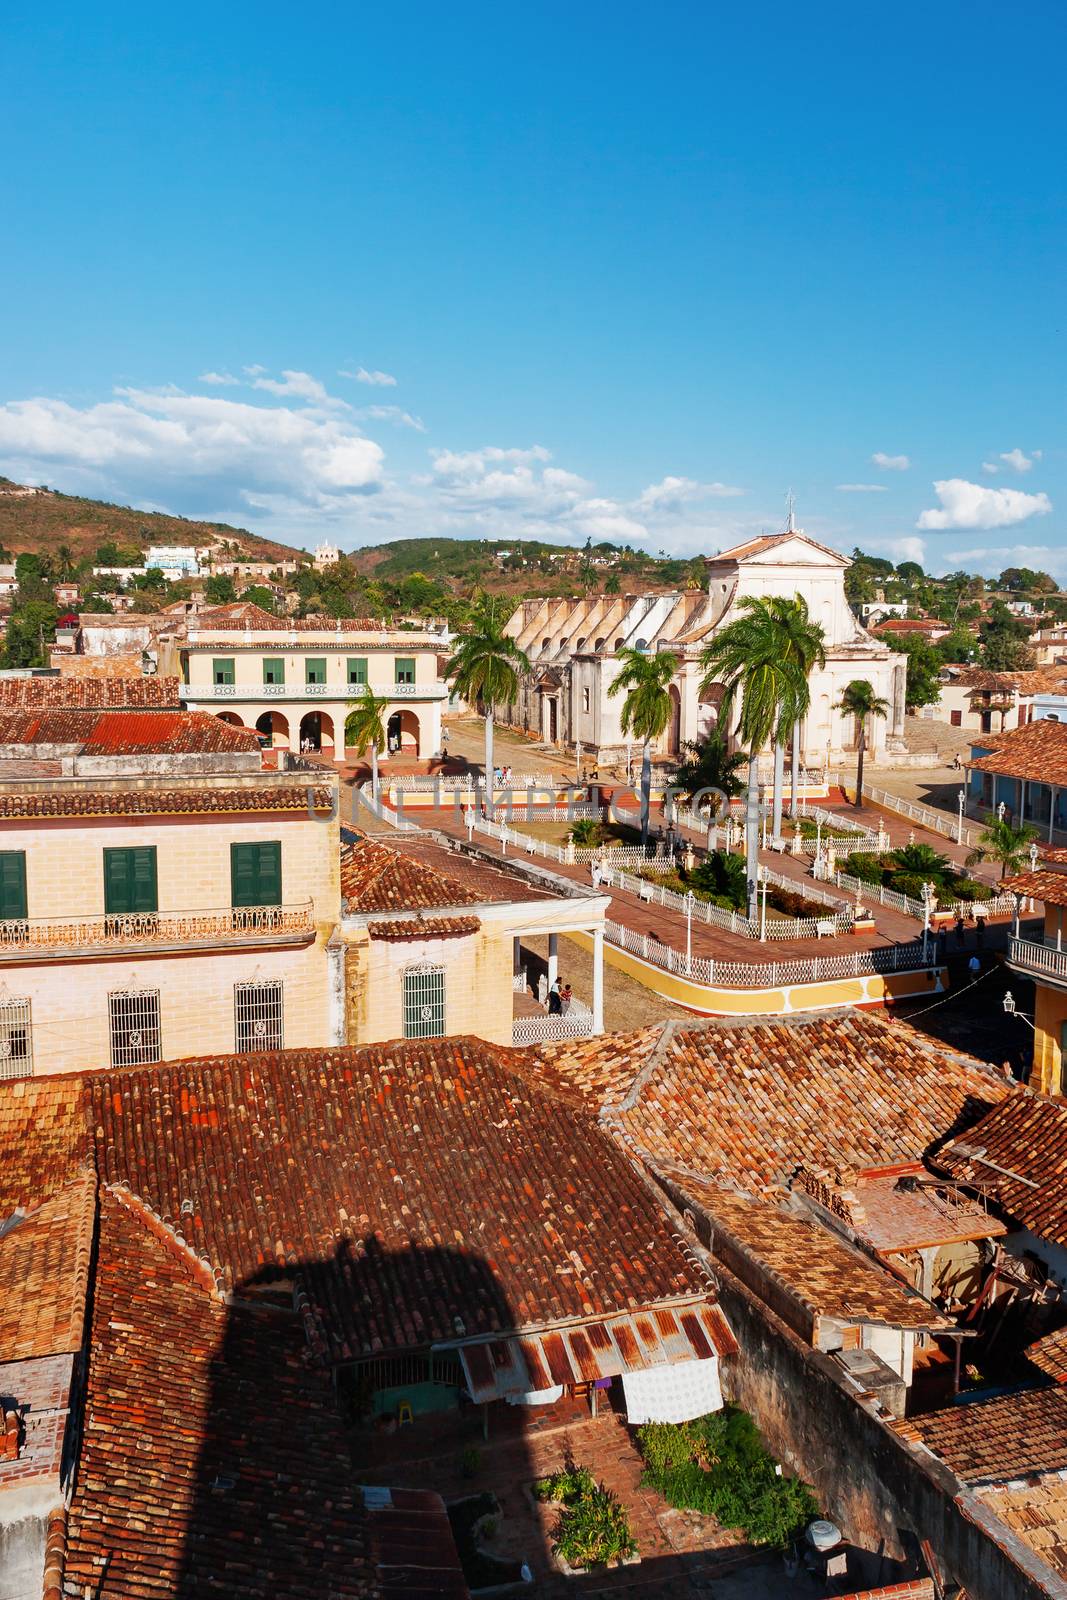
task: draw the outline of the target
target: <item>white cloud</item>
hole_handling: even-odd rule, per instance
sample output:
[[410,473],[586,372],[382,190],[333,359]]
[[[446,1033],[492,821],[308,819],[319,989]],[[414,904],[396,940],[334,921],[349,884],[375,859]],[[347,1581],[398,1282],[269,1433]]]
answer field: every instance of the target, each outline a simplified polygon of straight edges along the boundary
[[883,484],[855,483],[845,483],[836,485],[837,492],[854,493],[874,493],[887,492],[887,486]]
[[239,384],[239,380],[228,372],[209,371],[199,375],[198,382],[216,386],[231,386]]
[[923,540],[916,536],[900,536],[902,537],[863,539],[863,549],[873,554],[886,556],[896,564],[905,561],[914,561],[925,567],[926,563],[926,548]]
[[1036,515],[1046,514],[1052,510],[1052,503],[1045,493],[1032,494],[1017,490],[984,487],[959,478],[935,481],[933,488],[941,504],[939,509],[923,510],[916,527],[937,530],[960,528],[989,528],[1014,525]]
[[266,372],[268,369],[260,364],[244,365],[242,371],[248,376],[253,378]]
[[875,452],[871,458],[872,463],[883,470],[902,471],[908,470],[911,464],[910,459],[907,455],[889,455],[883,452]]
[[1060,578],[1067,576],[1067,549],[1040,545],[1017,544],[1009,546],[983,546],[947,551],[943,558],[947,570],[961,569],[981,572],[985,575],[997,575],[1007,566],[1025,566],[1037,570],[1045,570]]
[[306,372],[287,370],[283,370],[281,381],[258,375],[254,377],[252,387],[282,397],[292,397],[321,402],[327,401],[329,397],[323,384]]
[[427,431],[423,420],[397,406],[387,405],[370,405],[356,410],[353,414],[358,420],[387,420],[421,433]]
[[242,497],[255,489],[283,489],[299,498],[312,499],[325,488],[365,493],[381,485],[384,456],[381,447],[345,420],[312,407],[299,409],[244,403],[218,397],[126,389],[110,401],[79,409],[59,400],[39,398],[0,405],[0,453],[18,462],[67,466],[103,489],[121,488],[131,498],[170,482],[197,500],[197,484]]
[[1040,452],[1035,452],[1034,457],[1027,457],[1020,448],[1016,447],[1006,452],[1002,452],[999,458],[1020,475],[1031,471],[1034,463],[1034,459],[1040,459]]
[[744,491],[740,488],[720,482],[701,482],[687,477],[666,476],[660,482],[647,486],[633,503],[635,507],[644,511],[680,512],[684,507],[708,498],[728,498],[742,495]]
[[339,369],[338,375],[365,385],[380,387],[397,387],[397,377],[383,371],[373,370],[368,370],[361,366],[357,370],[345,369]]
[[982,469],[986,474],[995,475],[999,473],[1000,469],[997,464],[989,461],[982,462]]

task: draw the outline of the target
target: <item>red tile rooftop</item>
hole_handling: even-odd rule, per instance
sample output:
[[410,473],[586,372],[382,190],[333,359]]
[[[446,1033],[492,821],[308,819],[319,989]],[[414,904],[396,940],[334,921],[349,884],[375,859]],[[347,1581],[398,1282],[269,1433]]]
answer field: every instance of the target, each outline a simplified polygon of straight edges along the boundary
[[0,679],[0,711],[34,709],[76,709],[99,710],[126,708],[139,709],[179,709],[181,704],[181,685],[178,677],[158,676],[153,677],[95,676],[88,677],[65,676]]
[[43,709],[0,710],[0,747],[22,747],[30,755],[35,747],[50,746],[74,747],[82,755],[245,753],[259,751],[259,742],[254,730],[234,727],[207,713],[164,709],[121,710]]
[[454,850],[427,836],[395,835],[384,841],[345,831],[342,836],[341,867],[341,892],[350,915],[392,911],[446,909],[495,903],[550,900],[558,897],[504,866]]
[[[309,786],[286,783],[253,783],[243,787],[212,787],[205,783],[176,788],[112,790],[103,788],[73,787],[46,793],[0,790],[0,818],[9,820],[137,815],[260,813],[307,811]],[[317,786],[311,790],[315,811],[330,812],[335,801],[335,792],[328,786]]]
[[1060,1097],[1048,1098],[1019,1087],[937,1154],[937,1165],[946,1169],[959,1181],[979,1190],[1016,1222],[1049,1243],[1067,1246],[1067,1100]]
[[1067,1469],[1067,1390],[1062,1385],[1023,1391],[987,1400],[976,1400],[910,1419],[923,1442],[969,1485],[997,1484],[1044,1473],[1058,1473]]
[[1067,785],[1067,726],[1046,718],[1000,734],[975,736],[974,744],[981,748],[993,745],[991,753],[967,763],[972,771],[984,772],[1062,787]]

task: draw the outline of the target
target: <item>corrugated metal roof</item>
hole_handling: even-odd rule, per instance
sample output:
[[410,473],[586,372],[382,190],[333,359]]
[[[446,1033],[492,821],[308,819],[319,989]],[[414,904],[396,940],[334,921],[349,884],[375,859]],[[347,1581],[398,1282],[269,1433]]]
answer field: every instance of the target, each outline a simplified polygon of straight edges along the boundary
[[559,1385],[569,1386],[659,1366],[734,1354],[739,1347],[719,1306],[705,1301],[657,1308],[612,1318],[505,1339],[461,1346],[457,1350],[472,1398],[479,1402],[543,1390]]

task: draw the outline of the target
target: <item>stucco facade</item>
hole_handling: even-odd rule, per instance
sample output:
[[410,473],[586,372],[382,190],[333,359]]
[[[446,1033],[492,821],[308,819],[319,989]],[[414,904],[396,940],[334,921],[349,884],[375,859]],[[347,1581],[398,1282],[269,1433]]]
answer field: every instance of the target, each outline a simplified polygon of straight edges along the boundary
[[854,751],[858,731],[836,708],[843,690],[854,678],[866,678],[891,707],[888,719],[876,719],[867,732],[868,749],[874,757],[901,736],[905,711],[906,661],[858,625],[846,600],[843,581],[848,559],[795,531],[753,541],[707,560],[707,589],[652,595],[523,601],[508,627],[531,661],[533,670],[524,676],[515,705],[497,708],[505,719],[551,743],[581,746],[603,762],[624,759],[627,742],[621,724],[623,696],[609,693],[619,670],[618,653],[624,648],[673,652],[679,661],[671,691],[675,713],[658,746],[659,754],[676,754],[685,743],[703,737],[717,722],[718,692],[702,697],[700,654],[716,633],[740,616],[744,598],[803,595],[813,619],[824,627],[827,663],[810,675],[811,706],[801,730],[801,758],[806,766],[823,767]]
[[[24,914],[0,922],[0,1075],[41,1074],[125,1064],[124,1052],[147,1059],[230,1052],[257,1037],[289,1047],[335,1043],[340,1023],[331,1001],[327,943],[335,928],[339,906],[338,822],[321,803],[310,817],[303,787],[287,784],[295,799],[289,810],[227,810],[224,799],[242,780],[168,779],[165,787],[191,809],[143,815],[110,815],[100,784],[77,786],[95,792],[98,814],[6,819],[0,841],[9,884],[22,874]],[[276,904],[244,898],[234,876],[242,848],[263,846],[280,867]],[[118,910],[105,878],[117,861],[144,868],[143,908]],[[264,775],[241,788],[269,794],[280,782]],[[145,1032],[144,1044],[129,1043],[135,1025]]]
[[345,717],[365,684],[388,702],[383,717],[389,746],[409,755],[430,757],[441,750],[441,711],[449,693],[439,674],[438,661],[445,644],[433,634],[373,627],[364,621],[340,621],[330,626],[277,622],[265,616],[252,627],[190,618],[182,658],[187,704],[257,731],[268,746],[299,752],[304,747],[341,756]]

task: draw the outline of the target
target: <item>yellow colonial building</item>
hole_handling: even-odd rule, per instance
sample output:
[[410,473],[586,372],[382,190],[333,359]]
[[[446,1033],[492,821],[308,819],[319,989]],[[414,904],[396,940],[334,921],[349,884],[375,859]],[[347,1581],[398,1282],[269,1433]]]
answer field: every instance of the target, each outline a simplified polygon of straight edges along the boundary
[[1044,903],[1044,924],[1041,940],[1022,938],[1017,930],[1009,942],[1008,964],[1011,970],[1035,984],[1034,1050],[1031,1086],[1047,1094],[1067,1095],[1067,849],[1048,847],[1038,868],[1010,880],[1005,887],[1024,898]]
[[335,1043],[344,1031],[328,947],[340,907],[336,780],[317,771],[304,778],[263,771],[256,736],[221,725],[214,717],[174,710],[27,709],[0,712],[0,1076],[45,1074],[90,1067],[134,1065],[167,1057]]
[[371,619],[285,620],[245,605],[238,617],[209,613],[189,617],[181,655],[188,707],[209,711],[234,725],[254,729],[266,745],[296,752],[316,750],[343,759],[343,731],[348,708],[367,685],[388,702],[384,717],[389,750],[426,758],[441,750],[441,712],[449,691],[440,674],[439,660],[449,648],[447,635],[383,625]]

